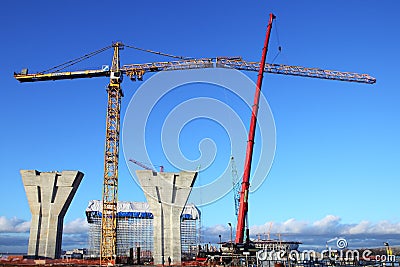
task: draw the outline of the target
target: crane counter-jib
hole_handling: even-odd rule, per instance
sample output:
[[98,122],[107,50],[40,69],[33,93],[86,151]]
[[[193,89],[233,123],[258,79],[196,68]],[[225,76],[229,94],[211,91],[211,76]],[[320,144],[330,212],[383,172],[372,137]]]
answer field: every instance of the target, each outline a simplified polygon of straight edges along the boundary
[[110,75],[110,71],[100,70],[86,70],[82,71],[60,72],[46,73],[24,74],[18,73],[14,73],[14,77],[20,82],[33,82],[38,81],[57,80],[72,79],[81,78],[104,77],[109,77]]

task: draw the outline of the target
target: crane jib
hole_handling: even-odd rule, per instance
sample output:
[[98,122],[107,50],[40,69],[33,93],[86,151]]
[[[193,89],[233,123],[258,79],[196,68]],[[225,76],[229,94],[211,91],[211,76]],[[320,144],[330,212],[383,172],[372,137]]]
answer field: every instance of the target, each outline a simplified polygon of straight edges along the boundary
[[[269,73],[287,75],[307,77],[314,78],[334,80],[351,82],[355,82],[371,84],[375,83],[376,79],[367,74],[362,74],[350,72],[344,72],[333,70],[327,70],[316,68],[310,68],[298,66],[294,66],[279,64],[272,64],[266,63],[264,68],[264,72]],[[258,62],[235,61],[229,60],[219,60],[217,63],[217,67],[227,68],[231,68],[239,70],[252,71],[258,71],[260,63]]]

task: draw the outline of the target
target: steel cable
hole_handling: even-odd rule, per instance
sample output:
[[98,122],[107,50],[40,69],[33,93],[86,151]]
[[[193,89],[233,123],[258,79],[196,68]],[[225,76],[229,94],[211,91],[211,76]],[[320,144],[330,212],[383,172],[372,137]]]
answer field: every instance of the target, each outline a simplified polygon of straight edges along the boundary
[[173,58],[184,59],[191,59],[190,57],[178,56],[161,52],[150,50],[128,45],[124,45],[125,47],[141,51],[155,54],[169,57]]
[[66,68],[84,60],[94,56],[111,48],[113,46],[108,46],[106,47],[105,47],[90,53],[77,58],[58,65],[48,69],[41,72],[39,73],[46,73],[51,71],[54,72],[58,72]]

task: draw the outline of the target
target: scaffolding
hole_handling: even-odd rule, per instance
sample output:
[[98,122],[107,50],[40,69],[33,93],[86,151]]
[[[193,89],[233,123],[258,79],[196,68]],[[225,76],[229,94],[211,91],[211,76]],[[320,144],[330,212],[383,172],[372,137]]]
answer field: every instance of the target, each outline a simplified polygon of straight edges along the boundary
[[181,216],[181,239],[182,259],[186,260],[190,260],[194,258],[198,250],[198,246],[200,243],[200,237],[199,233],[200,227],[200,212],[194,204],[187,204],[184,209]]
[[89,257],[93,258],[97,258],[100,254],[100,247],[101,227],[101,217],[99,216],[93,216],[89,217],[87,211],[86,213],[87,217],[87,221],[89,224],[89,230],[88,253]]
[[[148,203],[142,202],[127,202],[119,201],[117,207],[117,241],[116,254],[121,257],[138,258],[137,252],[140,252],[140,257],[143,262],[151,261],[153,250],[153,215],[149,207]],[[194,257],[197,251],[197,246],[199,243],[199,237],[198,233],[200,224],[200,212],[194,204],[187,204],[184,209],[181,216],[181,239],[182,255],[183,259],[190,259]],[[87,222],[89,223],[89,242],[88,255],[93,258],[99,257],[100,253],[101,227],[101,201],[97,200],[90,201],[86,211]]]

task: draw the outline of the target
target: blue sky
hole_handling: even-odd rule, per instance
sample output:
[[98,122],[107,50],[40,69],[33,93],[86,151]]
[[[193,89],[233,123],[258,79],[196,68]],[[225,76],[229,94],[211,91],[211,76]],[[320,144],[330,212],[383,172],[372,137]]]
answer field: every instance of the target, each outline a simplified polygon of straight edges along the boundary
[[[89,199],[101,199],[102,187],[107,78],[101,78],[20,84],[12,76],[13,72],[28,67],[31,72],[40,71],[119,41],[143,48],[192,57],[240,56],[249,61],[259,61],[269,12],[275,13],[277,19],[272,32],[268,61],[274,60],[280,45],[283,49],[274,63],[367,73],[377,78],[376,85],[368,85],[275,75],[265,75],[263,90],[274,117],[276,128],[276,154],[270,173],[259,189],[250,196],[250,223],[255,234],[266,232],[270,221],[275,222],[271,232],[296,233],[304,238],[318,226],[323,240],[340,235],[363,237],[377,237],[376,245],[382,245],[379,237],[392,238],[400,233],[399,207],[397,203],[399,154],[400,149],[398,116],[400,112],[397,72],[399,35],[398,1],[345,0],[331,1],[234,1],[168,2],[155,0],[112,4],[108,1],[23,1],[3,3],[0,11],[1,57],[0,77],[2,85],[3,122],[2,184],[0,196],[0,250],[24,250],[27,244],[26,232],[30,219],[30,213],[19,172],[20,168],[43,171],[78,169],[86,174],[65,218],[68,232],[82,234],[86,230],[79,226]],[[183,152],[188,158],[195,159],[199,156],[196,139],[211,138],[219,148],[214,165],[200,174],[199,183],[222,172],[229,162],[230,152],[223,129],[210,121],[200,120],[183,130],[179,141]],[[203,222],[212,240],[220,231],[228,239],[227,222],[235,222],[232,193],[202,208]],[[131,176],[126,163],[121,159],[119,197],[123,200],[144,201],[144,195]],[[122,64],[170,60],[125,48],[121,55]],[[202,87],[200,92],[181,92],[182,99],[193,97],[210,97],[240,105],[240,101],[227,97],[220,91]],[[141,83],[133,83],[126,79],[123,84],[122,115]],[[111,52],[106,52],[91,60],[78,65],[79,69],[96,68],[111,62]],[[172,168],[163,156],[156,153],[152,158],[152,163]],[[160,129],[163,116],[160,112],[159,121],[156,113],[151,119],[150,129]],[[73,235],[63,238],[71,247],[85,242]],[[244,108],[238,112],[247,128],[250,112]],[[245,73],[251,80],[256,81],[256,73]],[[239,172],[243,170],[243,162],[237,162]],[[166,103],[166,110],[171,110],[174,104]],[[337,232],[320,230],[333,227]],[[154,145],[159,142],[159,136],[154,136]]]

